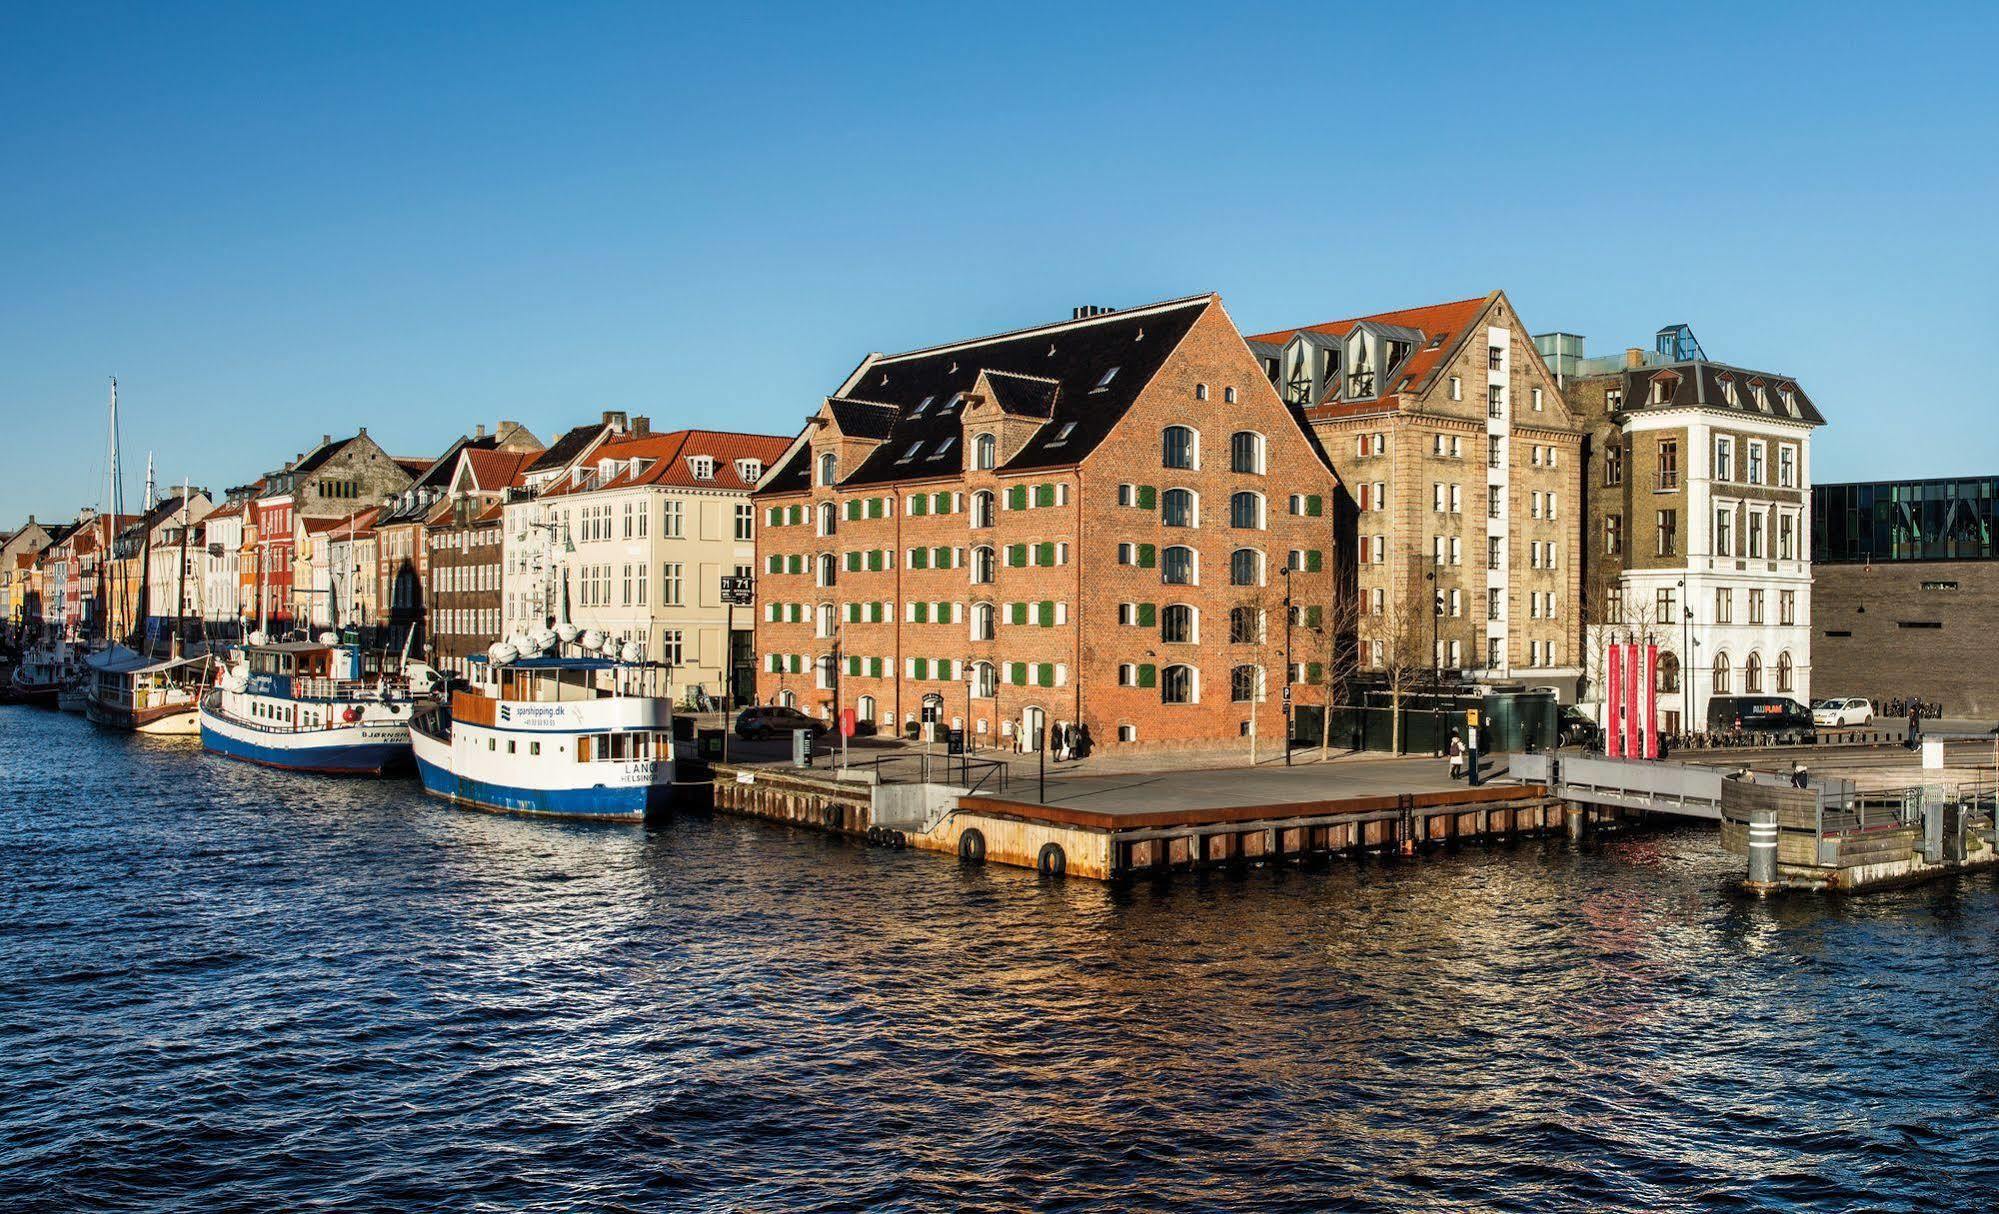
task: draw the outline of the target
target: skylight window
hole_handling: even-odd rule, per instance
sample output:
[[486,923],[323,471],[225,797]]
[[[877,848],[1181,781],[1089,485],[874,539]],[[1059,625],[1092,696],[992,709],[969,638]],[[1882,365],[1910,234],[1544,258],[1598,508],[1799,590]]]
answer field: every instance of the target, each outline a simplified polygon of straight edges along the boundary
[[953,394],[939,410],[940,415],[947,413],[958,407],[962,402],[964,398],[964,393],[960,392]]
[[1051,447],[1065,444],[1075,429],[1077,424],[1075,421],[1064,422],[1047,445]]
[[911,416],[921,416],[935,399],[935,394],[924,396],[924,398],[913,408]]
[[946,436],[934,452],[929,456],[930,461],[944,458],[952,449],[956,440],[956,436]]
[[1121,368],[1114,366],[1104,372],[1102,376],[1092,391],[1099,392],[1106,390],[1118,373]]
[[911,444],[904,454],[898,458],[897,463],[906,463],[912,461],[920,453],[924,441],[920,440]]

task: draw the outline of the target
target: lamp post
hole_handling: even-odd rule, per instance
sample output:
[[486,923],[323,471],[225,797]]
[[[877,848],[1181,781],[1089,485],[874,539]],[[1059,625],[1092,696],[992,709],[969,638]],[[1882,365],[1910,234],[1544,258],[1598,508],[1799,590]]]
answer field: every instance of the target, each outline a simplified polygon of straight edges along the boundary
[[1694,725],[1692,709],[1693,705],[1692,691],[1694,667],[1692,651],[1691,626],[1693,615],[1685,578],[1680,578],[1677,584],[1681,592],[1681,600],[1683,631],[1683,644],[1681,663],[1682,732],[1690,732]]
[[1287,767],[1293,764],[1292,745],[1293,736],[1292,655],[1292,620],[1293,616],[1292,579],[1293,570],[1288,562],[1283,570],[1284,582],[1285,655],[1283,686],[1283,710],[1285,729],[1284,761]]
[[1432,616],[1432,675],[1431,692],[1435,696],[1440,682],[1440,670],[1438,648],[1438,631],[1441,614],[1441,600],[1436,587],[1436,572],[1433,567],[1425,576],[1430,585],[1433,609]]

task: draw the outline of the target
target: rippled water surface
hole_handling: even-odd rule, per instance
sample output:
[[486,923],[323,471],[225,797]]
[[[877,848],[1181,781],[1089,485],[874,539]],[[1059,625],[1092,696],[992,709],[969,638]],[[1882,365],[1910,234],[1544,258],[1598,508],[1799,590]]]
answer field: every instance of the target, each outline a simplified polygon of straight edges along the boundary
[[1999,1004],[1993,978],[1999,914],[1990,877],[1842,903],[1744,904],[1722,892],[1737,868],[1702,830],[1626,835],[1580,855],[1557,843],[1115,889],[866,848],[754,822],[692,815],[642,830],[471,815],[425,799],[413,784],[293,778],[210,758],[189,743],[102,736],[77,717],[0,707],[0,1204],[7,1208],[918,1210],[1991,1208],[1999,1170]]

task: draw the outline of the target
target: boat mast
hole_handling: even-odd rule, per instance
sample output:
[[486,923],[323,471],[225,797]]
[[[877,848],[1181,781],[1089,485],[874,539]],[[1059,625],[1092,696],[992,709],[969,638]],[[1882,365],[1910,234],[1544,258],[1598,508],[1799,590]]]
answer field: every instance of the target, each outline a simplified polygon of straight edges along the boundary
[[184,478],[180,507],[181,521],[179,572],[174,615],[174,631],[171,652],[176,659],[180,656],[181,638],[184,625],[184,610],[188,555],[189,504],[188,499],[190,490],[188,480]]

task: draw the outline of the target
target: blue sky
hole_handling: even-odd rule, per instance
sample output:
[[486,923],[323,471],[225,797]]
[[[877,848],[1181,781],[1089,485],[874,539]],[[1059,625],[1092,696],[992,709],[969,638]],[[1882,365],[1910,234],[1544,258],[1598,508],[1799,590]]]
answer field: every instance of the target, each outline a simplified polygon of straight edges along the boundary
[[1506,290],[1531,328],[1583,332],[1598,352],[1644,343],[1661,324],[1689,321],[1711,356],[1797,375],[1832,420],[1817,443],[1817,479],[1999,472],[1992,391],[1999,128],[1994,5],[1608,7],[1087,5],[942,7],[569,5],[34,7],[2,3],[0,33],[0,421],[15,437],[0,455],[0,525],[99,500],[106,376],[120,376],[132,495],[152,448],[162,479],[227,487],[360,423],[398,454],[432,453],[477,422],[522,419],[544,437],[610,407],[684,424],[790,433],[862,355],[1060,318],[1076,303],[1124,305],[1214,289],[1252,331]]

